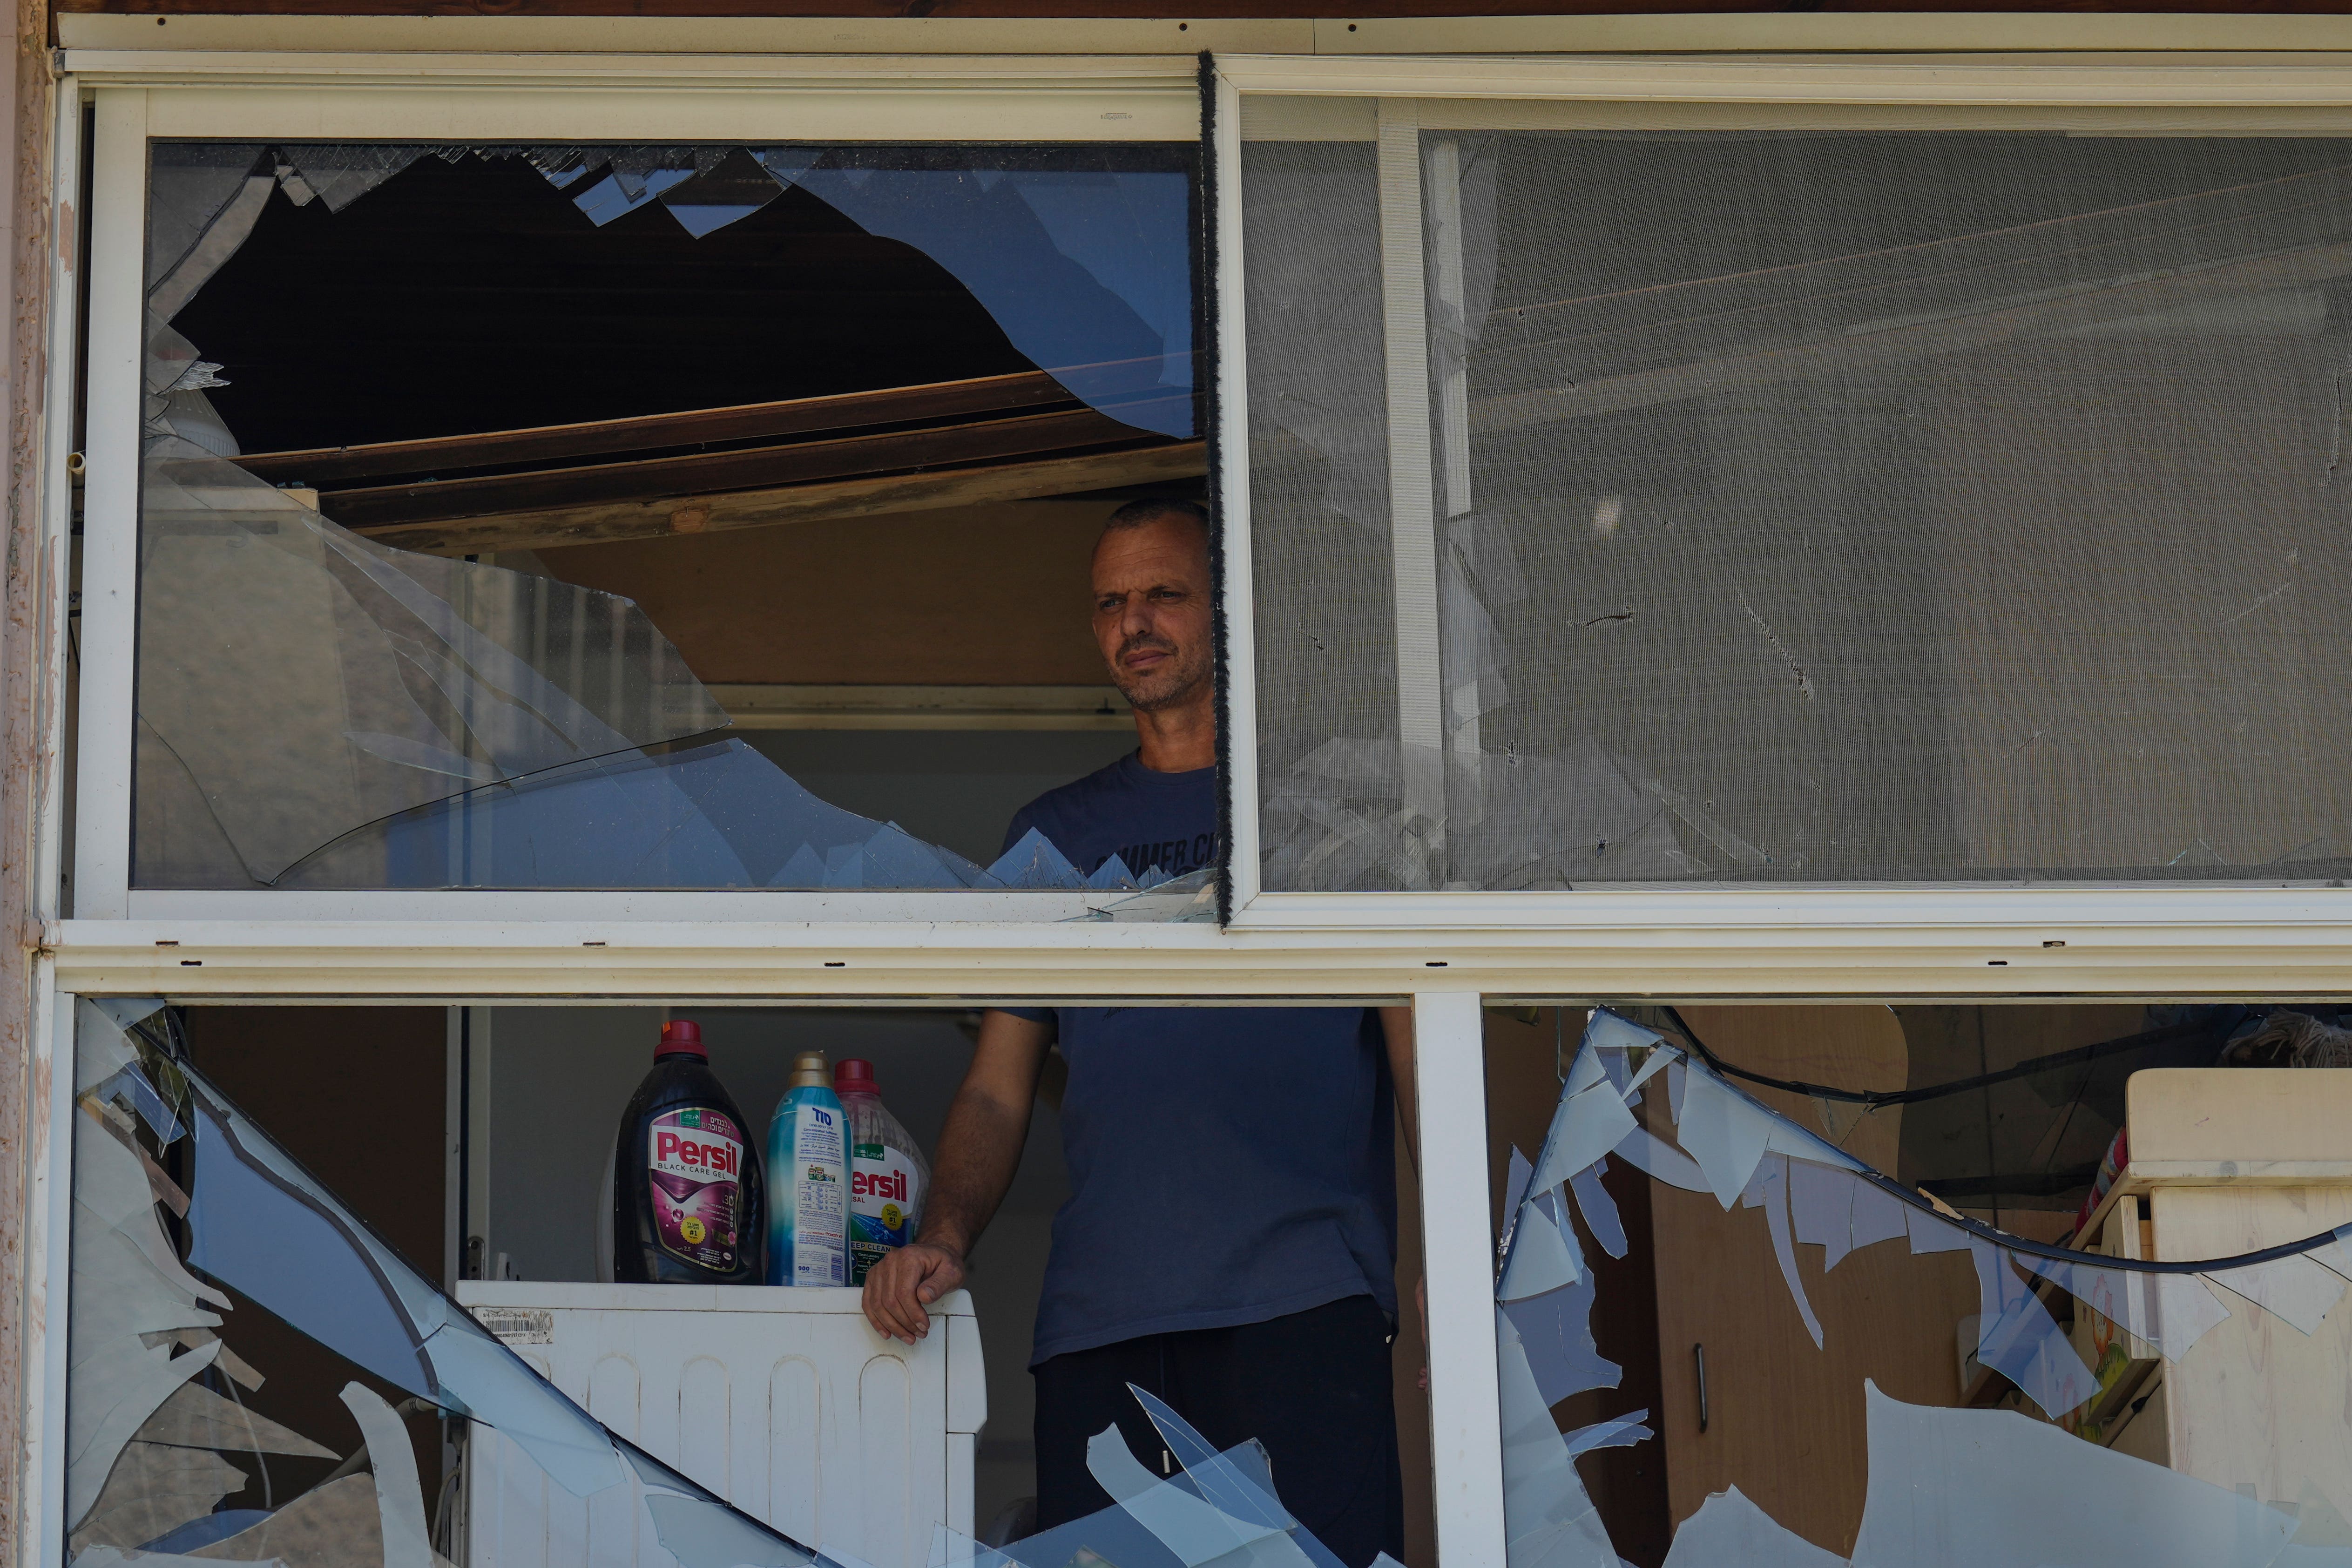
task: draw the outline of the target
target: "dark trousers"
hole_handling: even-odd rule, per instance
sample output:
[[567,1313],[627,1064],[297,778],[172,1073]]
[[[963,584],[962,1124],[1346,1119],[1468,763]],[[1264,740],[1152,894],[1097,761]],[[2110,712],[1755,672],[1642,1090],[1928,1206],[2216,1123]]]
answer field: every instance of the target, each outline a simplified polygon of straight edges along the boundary
[[1150,1336],[1053,1357],[1034,1368],[1038,1530],[1046,1530],[1113,1505],[1086,1468],[1087,1440],[1114,1423],[1145,1468],[1156,1475],[1173,1473],[1162,1441],[1127,1386],[1130,1382],[1168,1404],[1220,1452],[1255,1437],[1267,1448],[1277,1501],[1350,1568],[1367,1568],[1377,1552],[1402,1555],[1402,1485],[1392,1399],[1390,1321],[1368,1294],[1252,1325]]

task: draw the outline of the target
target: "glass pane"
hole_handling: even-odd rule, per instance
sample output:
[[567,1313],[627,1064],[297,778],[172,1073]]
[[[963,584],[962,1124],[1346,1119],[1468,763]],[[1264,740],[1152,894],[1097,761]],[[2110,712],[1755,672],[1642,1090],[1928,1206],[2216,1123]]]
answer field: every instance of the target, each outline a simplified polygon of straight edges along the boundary
[[104,1568],[159,1552],[171,1558],[345,1563],[373,1568],[428,1568],[463,1548],[452,1534],[463,1513],[451,1468],[467,1442],[502,1440],[512,1478],[628,1520],[684,1568],[792,1568],[828,1560],[742,1513],[586,1414],[453,1301],[186,1062],[174,1019],[156,1003],[84,1003],[78,1017],[68,1378],[68,1561]]
[[[133,882],[157,888],[748,888],[1062,890],[1034,912],[1079,918],[1150,889],[1153,919],[1206,888],[1214,853],[1143,863],[1006,829],[1025,799],[1118,761],[1134,730],[1087,628],[1087,551],[1111,511],[1137,496],[1187,502],[1204,468],[1192,366],[1195,149],[1184,147],[531,146],[164,142],[155,145],[152,184]],[[765,730],[848,723],[872,732],[943,730],[948,768],[863,767],[898,783],[812,793],[778,763],[793,748]],[[908,800],[908,774],[986,772],[995,822],[976,826],[947,785]],[[1190,841],[1189,820],[1121,824],[1116,846]],[[958,849],[895,819],[898,812],[953,826]],[[1204,771],[1192,813],[1213,828],[1215,784]],[[794,595],[825,600],[829,621],[783,608]],[[1103,737],[1075,752],[1044,727]],[[842,605],[888,630],[841,626]]]
[[[2283,1037],[2337,1045],[2352,1037],[2330,1011],[2293,1005],[2192,1010],[2043,1005],[1916,1010],[1864,1005],[1628,1006],[1489,1012],[1489,1156],[1499,1215],[1495,1289],[1508,1558],[1513,1568],[1547,1564],[2179,1564],[2326,1563],[2345,1551],[2352,1473],[2333,1370],[2352,1331],[2352,1195],[2339,1185],[2255,1185],[2230,1174],[2275,1152],[2278,1097],[2333,1093],[2327,1076],[2258,1065]],[[2089,1118],[2108,1133],[2101,1163],[2031,1184],[1997,1168],[2026,1146],[2060,1147],[2085,1109],[2078,1100],[2002,1099],[2091,1061],[2136,1069],[2127,1127]]]
[[[929,1302],[929,1333],[899,1344],[869,1329],[844,1260],[873,1268],[914,1235],[929,1194],[922,1161],[973,1047],[954,1011],[728,1008],[681,1020],[664,1008],[167,1007],[154,998],[79,1002],[75,1062],[66,1549],[58,1568],[238,1561],[306,1568],[944,1568],[947,1563],[1199,1568],[1213,1562],[1342,1568],[1291,1507],[1360,1535],[1364,1500],[1311,1445],[1278,1403],[1265,1437],[1202,1436],[1252,1394],[1143,1367],[1101,1391],[1119,1406],[1042,1488],[1030,1432],[1030,1355],[1055,1211],[1070,1195],[1054,1133],[1089,1097],[1048,1075],[1019,1179],[994,1219],[971,1284]],[[799,1191],[804,1156],[868,1176],[895,1163],[902,1184],[881,1200],[852,1181],[832,1279],[782,1279],[779,1249],[825,1250],[813,1226],[761,1225],[760,1191]],[[856,1140],[785,1160],[813,1058],[840,1097],[814,1089]],[[1367,1299],[1357,1336],[1386,1370],[1383,1319]],[[1198,1334],[1193,1357],[1230,1355],[1231,1325]],[[1345,1568],[1391,1563],[1366,1545]],[[714,1258],[715,1232],[746,1250]]]
[[[2062,135],[2021,132],[1402,132],[1319,141],[1272,116],[1244,152],[1260,655],[1266,887],[1541,889],[1650,882],[2336,880],[2352,868],[2352,808],[2336,742],[2352,714],[2334,670],[2352,650],[2328,605],[2352,587],[2340,427],[2352,168],[2337,138]],[[1386,348],[1428,368],[1386,374],[1383,331],[1414,338]]]

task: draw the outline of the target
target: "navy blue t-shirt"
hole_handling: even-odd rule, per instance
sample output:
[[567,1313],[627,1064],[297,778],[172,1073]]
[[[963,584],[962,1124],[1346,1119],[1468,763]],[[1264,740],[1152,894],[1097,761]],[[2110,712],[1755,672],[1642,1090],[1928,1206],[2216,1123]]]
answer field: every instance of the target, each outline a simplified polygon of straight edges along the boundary
[[[1254,1323],[1366,1293],[1393,1314],[1395,1207],[1391,1085],[1378,1015],[1363,1008],[1058,1008],[1051,1014],[1069,1071],[1060,1117],[1072,1196],[1056,1214],[1031,1362],[1154,1333]],[[1217,864],[1215,770],[1154,773],[1133,755],[1041,797],[1015,816],[1005,838],[1008,847],[1036,826],[1083,872],[1091,874],[1116,853],[1139,875],[1154,865],[1175,876]]]

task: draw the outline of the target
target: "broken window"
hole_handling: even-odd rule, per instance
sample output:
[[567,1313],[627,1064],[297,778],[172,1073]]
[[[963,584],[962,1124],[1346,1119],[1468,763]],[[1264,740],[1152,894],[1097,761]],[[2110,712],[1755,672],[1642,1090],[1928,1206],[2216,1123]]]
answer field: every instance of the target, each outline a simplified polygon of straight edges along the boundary
[[[1147,1464],[1113,1426],[1090,1444],[1087,1465],[1116,1505],[1045,1532],[981,1546],[964,1521],[880,1484],[909,1450],[939,1458],[941,1434],[911,1394],[910,1362],[953,1352],[950,1331],[904,1353],[866,1330],[849,1290],[540,1284],[539,1308],[500,1306],[496,1288],[469,1274],[470,1310],[292,1154],[289,1141],[331,1149],[352,1131],[331,1107],[353,1092],[393,1112],[423,1075],[394,1049],[404,1030],[377,1009],[315,1010],[387,1079],[331,1094],[268,1079],[292,1059],[236,1039],[237,1010],[217,1010],[200,1030],[156,999],[81,1000],[76,1025],[64,1563],[75,1568],[251,1563],[291,1568],[492,1568],[509,1562],[689,1568],[1066,1567],[1071,1562],[1172,1568],[1243,1561],[1283,1568],[1340,1568],[1284,1508],[1264,1448],[1248,1440],[1218,1451],[1169,1406],[1138,1389],[1138,1425],[1159,1438]],[[561,1310],[651,1321],[667,1308],[700,1323],[667,1351],[684,1373],[661,1381],[654,1345],[625,1338],[604,1345],[575,1402],[545,1375]],[[415,1149],[439,1158],[440,1128],[398,1129],[348,1161],[369,1179],[385,1163],[374,1216],[419,1208]],[[292,1123],[284,1142],[198,1065],[206,1057],[238,1073]],[[732,1314],[755,1337],[736,1368],[720,1364]],[[846,1427],[852,1465],[818,1467]],[[964,1467],[983,1410],[960,1415]],[[438,1047],[439,1010],[414,1009]],[[828,1323],[850,1331],[820,1347],[809,1337]]]
[[[1181,493],[1205,471],[1193,354],[1196,150],[1153,144],[1063,147],[574,146],[156,142],[151,181],[132,882],[142,889],[683,888],[1066,889],[1092,911],[1149,890],[1129,914],[1191,913],[1214,867],[1107,860],[1079,868],[1042,836],[1002,844],[1003,819],[1030,795],[1112,760],[1125,715],[1086,633],[1085,551],[1103,515],[1137,490]],[[943,706],[1002,726],[998,753],[1045,721],[1102,736],[1090,748],[962,765],[1001,774],[994,824],[962,825],[954,846],[891,820],[897,797],[796,784],[770,730],[783,710],[921,727]],[[824,669],[828,627],[797,631],[792,594],[876,607],[925,595],[949,616],[898,630],[888,668]],[[810,534],[856,530],[855,549],[811,547]]]
[[2339,760],[2352,703],[2334,674],[2352,649],[2333,605],[2351,585],[2342,395],[2352,287],[2352,165],[2338,137],[1869,132],[1416,131],[1408,104],[1270,102],[1242,152],[1265,885],[1270,889],[1540,889],[1652,882],[2335,880],[2352,869],[2352,803]]
[[[1911,1124],[1922,1107],[1981,1096],[2001,1071],[1946,1079],[1945,1019],[1901,1017],[1885,1006],[1628,1006],[1490,1013],[1490,1134],[1499,1215],[1495,1292],[1507,1538],[1511,1566],[1740,1563],[1788,1568],[1990,1563],[2280,1565],[2336,1562],[2352,1544],[2352,1462],[2333,1367],[2352,1331],[2352,1203],[2340,1186],[2245,1183],[2225,1155],[2285,1157],[2277,1098],[2334,1092],[2325,1075],[2279,1069],[2352,1036],[2296,1006],[2240,1008],[2236,1026],[2202,1019],[2203,1061],[2140,1072],[2105,1168],[2023,1208],[1947,1177],[1948,1201],[1912,1173],[1951,1123]],[[2049,1014],[2122,1008],[1985,1007],[1991,1049],[2012,1055],[2055,1033]],[[2111,1061],[2158,1048],[2126,1037],[2087,1056]]]

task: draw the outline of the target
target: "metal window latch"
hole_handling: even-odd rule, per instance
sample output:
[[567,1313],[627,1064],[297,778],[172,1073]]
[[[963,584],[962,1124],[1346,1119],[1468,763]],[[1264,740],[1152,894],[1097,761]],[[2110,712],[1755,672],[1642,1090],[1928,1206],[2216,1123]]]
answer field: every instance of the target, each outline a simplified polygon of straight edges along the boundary
[[1707,1431],[1709,1424],[1709,1406],[1706,1376],[1706,1366],[1703,1343],[1694,1343],[1694,1352],[1696,1377],[1697,1419],[1698,1430],[1703,1434]]

